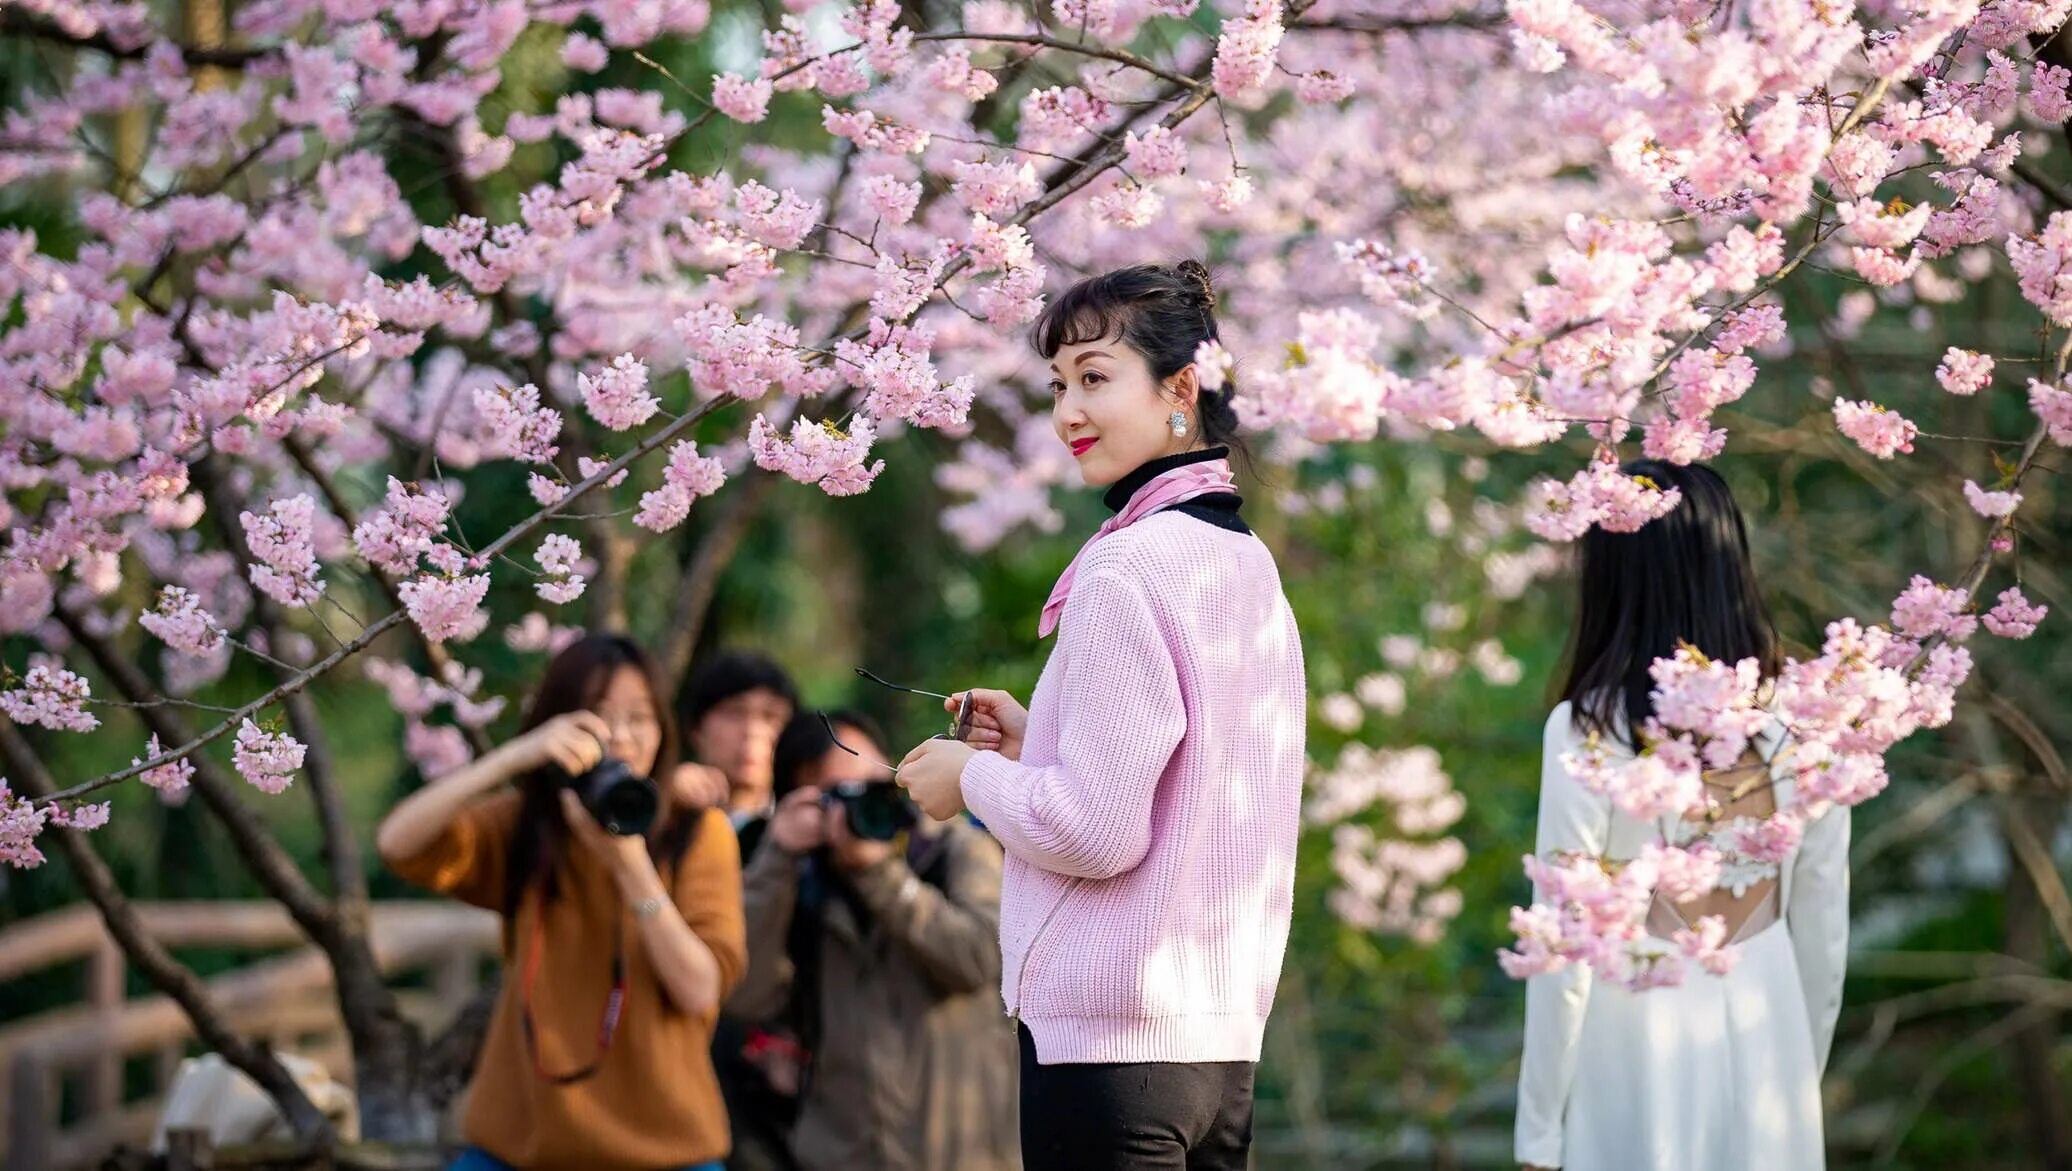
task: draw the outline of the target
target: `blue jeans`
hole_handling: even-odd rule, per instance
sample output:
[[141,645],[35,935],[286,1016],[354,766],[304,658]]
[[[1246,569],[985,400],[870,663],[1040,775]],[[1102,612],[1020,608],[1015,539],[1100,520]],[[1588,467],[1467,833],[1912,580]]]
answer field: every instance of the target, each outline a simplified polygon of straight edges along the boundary
[[[471,1146],[462,1150],[445,1171],[516,1171],[512,1167],[480,1148]],[[713,1161],[684,1167],[681,1171],[723,1171],[721,1162]]]

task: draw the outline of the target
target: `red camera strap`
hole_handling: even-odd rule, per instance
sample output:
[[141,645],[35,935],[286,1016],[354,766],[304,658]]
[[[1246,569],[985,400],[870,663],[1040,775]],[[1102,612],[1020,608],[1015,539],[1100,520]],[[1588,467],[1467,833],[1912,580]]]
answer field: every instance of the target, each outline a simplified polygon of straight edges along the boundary
[[596,1049],[591,1061],[576,1071],[558,1074],[551,1073],[545,1068],[538,1049],[537,1032],[532,1009],[533,995],[542,953],[546,902],[543,889],[538,899],[521,978],[520,993],[522,1031],[535,1073],[541,1080],[558,1085],[571,1084],[595,1075],[610,1047],[622,1015],[627,987],[623,926],[621,919],[615,918],[613,928],[612,986],[599,1024]]

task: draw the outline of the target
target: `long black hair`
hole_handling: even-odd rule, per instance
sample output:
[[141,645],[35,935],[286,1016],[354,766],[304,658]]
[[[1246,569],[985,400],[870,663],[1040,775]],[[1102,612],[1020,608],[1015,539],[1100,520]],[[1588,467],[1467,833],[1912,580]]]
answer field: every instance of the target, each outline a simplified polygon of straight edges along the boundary
[[[1031,345],[1048,361],[1064,346],[1115,338],[1144,356],[1155,378],[1164,381],[1192,363],[1201,342],[1220,339],[1214,311],[1218,301],[1211,274],[1203,263],[1190,259],[1172,265],[1140,264],[1121,268],[1080,280],[1047,306],[1031,328]],[[1201,390],[1198,399],[1199,429],[1206,446],[1228,446],[1250,464],[1250,452],[1239,433],[1239,419],[1231,403],[1236,383],[1232,376],[1219,391]]]
[[1781,663],[1775,626],[1756,586],[1743,517],[1723,479],[1708,466],[1643,459],[1621,465],[1621,473],[1647,477],[1662,489],[1682,492],[1677,507],[1633,532],[1613,532],[1594,525],[1581,539],[1577,613],[1567,653],[1569,672],[1560,697],[1569,701],[1579,729],[1615,738],[1620,734],[1618,715],[1624,713],[1627,745],[1637,748],[1637,732],[1652,714],[1650,666],[1655,659],[1671,656],[1680,642],[1690,643],[1711,658],[1731,663],[1754,657],[1765,680],[1775,678]]
[[[550,661],[524,713],[520,732],[529,732],[557,715],[594,708],[622,668],[638,671],[648,687],[661,735],[651,774],[663,795],[663,812],[649,835],[649,849],[659,864],[674,865],[686,849],[700,811],[680,809],[670,800],[671,779],[680,758],[678,730],[668,708],[654,661],[637,643],[622,635],[592,632],[569,644]],[[557,865],[568,845],[569,834],[558,795],[565,783],[560,770],[548,764],[520,777],[521,806],[505,880],[504,907],[507,937],[516,919],[527,890],[537,882],[547,902],[558,896]]]

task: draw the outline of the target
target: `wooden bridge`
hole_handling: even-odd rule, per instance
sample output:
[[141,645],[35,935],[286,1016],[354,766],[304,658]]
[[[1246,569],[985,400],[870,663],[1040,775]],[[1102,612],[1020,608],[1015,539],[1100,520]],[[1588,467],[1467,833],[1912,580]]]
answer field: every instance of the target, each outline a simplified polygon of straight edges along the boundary
[[[192,1028],[178,1006],[162,995],[127,997],[125,959],[93,908],[82,904],[20,923],[0,933],[0,989],[41,970],[84,963],[84,983],[76,1004],[0,1025],[0,1135],[5,1137],[5,1166],[13,1171],[66,1171],[93,1166],[120,1142],[140,1146],[149,1140],[166,1090],[182,1059],[198,1051]],[[215,948],[277,951],[273,955],[208,980],[208,993],[233,1029],[323,1063],[338,1080],[351,1084],[351,1062],[325,956],[304,938],[282,907],[273,902],[163,902],[135,904],[145,928],[168,949]],[[387,902],[371,907],[371,944],[383,974],[410,987],[399,994],[405,1013],[426,1025],[446,1021],[475,991],[483,960],[497,951],[497,919],[486,912],[448,902]],[[143,1062],[142,1077],[127,1073]]]

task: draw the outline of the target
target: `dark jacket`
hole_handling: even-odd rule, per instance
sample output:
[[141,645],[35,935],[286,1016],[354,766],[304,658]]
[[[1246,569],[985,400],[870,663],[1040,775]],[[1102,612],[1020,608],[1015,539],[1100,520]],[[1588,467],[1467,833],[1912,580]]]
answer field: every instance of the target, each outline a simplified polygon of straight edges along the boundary
[[[835,875],[765,839],[743,875],[750,966],[728,1009],[748,1019],[808,1019],[809,1071],[791,1148],[803,1171],[1011,1171],[1018,1168],[1017,1038],[999,1000],[998,915],[1002,851],[985,832],[959,820],[918,839],[910,853],[859,872]],[[797,962],[800,914],[818,917],[801,921],[818,973],[801,980]],[[802,884],[827,892],[801,909]],[[812,995],[817,1005],[798,1004],[801,995]]]

